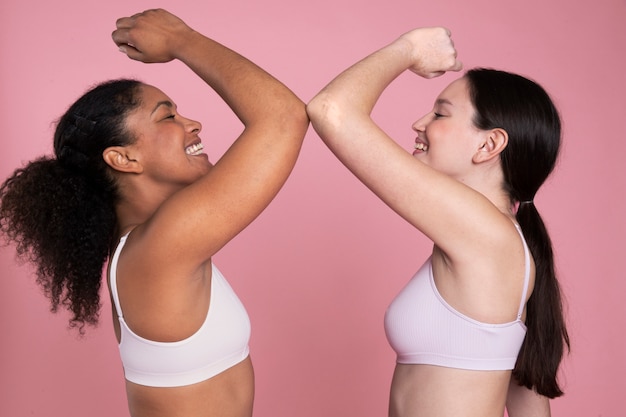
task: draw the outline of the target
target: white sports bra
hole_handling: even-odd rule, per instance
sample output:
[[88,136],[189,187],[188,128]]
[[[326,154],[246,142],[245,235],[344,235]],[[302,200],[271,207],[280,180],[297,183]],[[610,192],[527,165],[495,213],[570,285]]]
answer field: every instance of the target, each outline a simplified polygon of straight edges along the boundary
[[137,335],[130,329],[124,320],[117,289],[116,274],[118,260],[128,234],[121,238],[110,265],[110,283],[112,296],[120,323],[121,337],[119,348],[126,379],[137,384],[156,387],[171,387],[189,385],[209,379],[242,361],[249,355],[250,322],[245,308],[219,270],[212,264],[212,271],[210,304],[205,321],[197,332],[184,340],[173,342],[159,342],[148,340]]

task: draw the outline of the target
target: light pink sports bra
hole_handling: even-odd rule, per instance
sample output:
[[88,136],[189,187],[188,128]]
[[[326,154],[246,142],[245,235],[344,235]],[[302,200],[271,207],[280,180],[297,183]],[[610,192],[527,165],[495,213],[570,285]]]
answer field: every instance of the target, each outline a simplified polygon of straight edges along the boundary
[[397,362],[404,364],[425,364],[472,370],[509,370],[514,368],[519,351],[526,334],[526,327],[521,319],[528,289],[530,273],[530,260],[528,248],[519,227],[517,227],[524,243],[525,257],[525,278],[522,298],[515,321],[502,324],[490,324],[479,322],[457,311],[445,301],[438,291],[433,277],[431,258],[427,260],[405,287],[392,302],[385,315],[385,329],[388,340],[397,355]]
[[155,387],[171,387],[189,385],[203,381],[216,375],[244,360],[249,355],[250,322],[245,308],[219,270],[213,265],[212,270],[210,304],[205,321],[197,332],[183,340],[175,342],[157,342],[143,338],[132,331],[124,320],[117,289],[116,272],[119,256],[128,235],[124,235],[121,239],[112,259],[110,269],[110,283],[112,296],[118,316],[121,332],[119,348],[126,379],[137,384]]

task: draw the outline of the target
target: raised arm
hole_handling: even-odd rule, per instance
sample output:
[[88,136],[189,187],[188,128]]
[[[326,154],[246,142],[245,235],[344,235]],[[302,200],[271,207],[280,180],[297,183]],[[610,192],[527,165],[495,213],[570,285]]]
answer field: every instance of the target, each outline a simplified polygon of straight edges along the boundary
[[[468,212],[476,214],[486,221],[497,210],[481,194],[418,160],[397,144],[372,121],[370,113],[385,88],[404,71],[409,70],[425,78],[437,77],[447,71],[458,71],[463,66],[457,59],[449,31],[443,28],[424,28],[411,31],[347,69],[332,81],[308,104],[307,109],[312,125],[330,149],[359,179],[396,212],[429,237],[447,252],[453,253],[457,249],[471,247],[470,239],[480,235],[479,224],[467,220]],[[474,255],[460,250],[466,256]]]
[[165,62],[176,59],[184,63],[220,95],[243,123],[245,130],[205,177],[168,199],[146,226],[147,230],[156,229],[161,241],[171,241],[169,246],[179,248],[181,255],[200,262],[213,254],[257,217],[276,195],[294,166],[308,124],[304,104],[286,87],[266,72],[239,54],[193,30],[177,17],[163,10],[152,10],[117,21],[117,29],[112,35],[115,42],[130,58],[144,62]]
[[[450,32],[443,28],[420,28],[405,34],[392,43],[368,56],[343,72],[328,84],[306,107],[316,129],[326,133],[331,128],[332,118],[339,111],[352,118],[367,119],[378,99],[386,87],[398,76],[406,70],[410,70],[425,78],[437,77],[448,71],[459,71],[463,65],[456,59],[456,53],[450,37]],[[325,136],[321,139],[334,144],[335,140]],[[366,120],[357,120],[363,124]]]

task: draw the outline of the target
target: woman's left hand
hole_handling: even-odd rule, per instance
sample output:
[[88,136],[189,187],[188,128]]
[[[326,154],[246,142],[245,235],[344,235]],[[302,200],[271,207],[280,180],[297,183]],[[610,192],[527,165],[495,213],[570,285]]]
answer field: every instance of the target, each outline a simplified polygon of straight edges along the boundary
[[162,9],[154,9],[142,12],[129,17],[124,17],[117,20],[116,25],[117,29],[112,34],[113,40],[122,52],[127,54],[129,58],[147,63],[159,63],[168,62],[176,58],[176,53],[194,31],[179,18]]

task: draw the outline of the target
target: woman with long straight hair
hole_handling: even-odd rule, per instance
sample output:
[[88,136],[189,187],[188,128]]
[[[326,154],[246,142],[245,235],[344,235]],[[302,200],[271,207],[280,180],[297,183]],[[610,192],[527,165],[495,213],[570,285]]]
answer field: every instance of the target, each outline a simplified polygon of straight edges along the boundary
[[411,31],[345,70],[326,86],[306,107],[312,124],[327,146],[364,184],[410,224],[433,241],[433,250],[428,259],[388,308],[385,318],[386,335],[398,358],[391,388],[390,417],[501,417],[506,407],[510,416],[549,416],[549,399],[563,394],[555,378],[563,352],[569,341],[563,318],[559,286],[555,276],[551,242],[534,202],[536,192],[554,168],[561,139],[559,114],[542,87],[519,75],[488,69],[473,69],[449,85],[436,99],[432,110],[414,122],[415,144],[412,154],[402,149],[369,116],[382,92],[399,75],[408,69],[427,79],[462,69],[448,31],[443,28],[424,28]]

